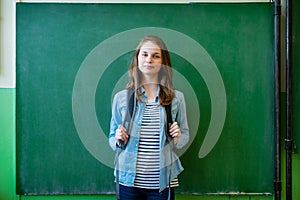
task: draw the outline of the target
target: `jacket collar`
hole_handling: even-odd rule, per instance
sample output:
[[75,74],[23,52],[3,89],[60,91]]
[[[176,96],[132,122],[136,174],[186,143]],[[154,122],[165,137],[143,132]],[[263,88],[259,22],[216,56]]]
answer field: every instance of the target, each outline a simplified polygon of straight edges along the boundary
[[[143,86],[140,87],[141,93],[140,92],[141,96],[141,97],[143,101],[148,102],[147,96],[146,95],[146,91]],[[158,85],[158,87],[155,100],[156,103],[159,103],[159,99],[160,85]]]

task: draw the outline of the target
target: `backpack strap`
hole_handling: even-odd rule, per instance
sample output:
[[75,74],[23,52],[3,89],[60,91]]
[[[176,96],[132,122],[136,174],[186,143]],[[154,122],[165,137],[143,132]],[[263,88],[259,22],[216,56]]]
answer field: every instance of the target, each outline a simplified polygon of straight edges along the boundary
[[127,109],[123,124],[124,127],[128,130],[129,130],[131,121],[133,115],[133,111],[135,106],[135,95],[134,90],[130,89],[128,89],[127,92],[127,108],[129,109]]
[[166,132],[167,140],[171,146],[171,148],[172,150],[170,151],[171,165],[169,173],[169,177],[168,200],[172,199],[171,198],[171,183],[172,179],[171,181],[172,165],[173,161],[172,156],[172,151],[174,147],[174,142],[173,144],[172,136],[170,134],[170,127],[173,123],[171,110],[172,106],[172,104],[169,104],[164,107],[166,112],[167,122]]
[[[126,129],[128,134],[130,134],[132,118],[133,116],[133,112],[135,108],[136,102],[135,97],[135,93],[133,89],[127,89],[127,109],[123,123],[123,125]],[[119,143],[119,147],[123,150],[124,150],[126,145],[125,145],[123,141],[120,141]]]
[[164,106],[166,113],[167,121],[166,134],[169,140],[171,138],[170,133],[170,127],[173,123],[172,116],[171,112],[172,104],[171,104]]

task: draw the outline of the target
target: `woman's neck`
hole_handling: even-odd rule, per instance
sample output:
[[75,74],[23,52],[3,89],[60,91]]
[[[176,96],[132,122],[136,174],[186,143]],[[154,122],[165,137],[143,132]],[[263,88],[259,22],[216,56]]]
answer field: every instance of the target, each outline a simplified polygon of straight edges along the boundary
[[158,85],[157,83],[145,83],[147,84],[143,84],[143,86],[146,92],[146,96],[147,96],[149,102],[151,102],[155,101],[156,95],[157,95]]
[[144,76],[142,80],[142,84],[146,92],[146,95],[148,99],[148,101],[152,102],[155,101],[156,95],[157,95],[158,85],[158,79],[157,75],[155,76]]

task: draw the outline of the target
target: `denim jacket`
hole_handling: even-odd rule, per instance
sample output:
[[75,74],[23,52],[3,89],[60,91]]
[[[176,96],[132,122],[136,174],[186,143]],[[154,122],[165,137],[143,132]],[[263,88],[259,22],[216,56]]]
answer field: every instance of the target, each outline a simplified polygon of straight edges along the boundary
[[[120,183],[127,186],[134,186],[134,183],[136,171],[136,166],[140,133],[143,115],[146,106],[145,103],[138,101],[134,112],[129,140],[126,145],[126,148],[120,153],[118,162],[119,170],[118,178]],[[172,142],[168,143],[165,132],[166,120],[165,109],[160,105],[160,158],[161,156],[160,165],[160,191],[169,186],[169,182],[179,175],[183,170],[183,168],[178,157],[173,151]],[[179,138],[177,143],[174,147],[179,149],[188,143],[189,137],[189,131],[186,114],[186,107],[183,93],[175,90],[175,96],[172,102],[172,117],[173,121],[178,123],[181,131],[181,135]],[[110,126],[109,143],[113,150],[117,149],[115,137],[116,129],[123,123],[127,109],[127,90],[123,90],[115,94],[112,105],[112,116]],[[143,101],[147,102],[147,98],[144,89],[141,98]],[[156,101],[158,105],[159,103],[157,94]]]

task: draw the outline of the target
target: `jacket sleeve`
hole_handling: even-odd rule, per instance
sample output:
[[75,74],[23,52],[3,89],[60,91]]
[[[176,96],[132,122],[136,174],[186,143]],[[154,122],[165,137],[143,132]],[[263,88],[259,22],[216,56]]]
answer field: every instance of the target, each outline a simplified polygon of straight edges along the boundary
[[121,123],[122,125],[122,116],[120,100],[121,100],[120,95],[118,92],[114,97],[112,104],[112,111],[111,115],[112,115],[110,123],[109,143],[109,144],[113,150],[116,150],[116,140],[115,138],[116,130]]
[[181,131],[181,135],[178,140],[177,144],[174,146],[178,149],[180,149],[182,148],[188,143],[189,139],[189,130],[187,117],[186,110],[186,106],[185,99],[183,93],[179,92],[176,94],[178,97],[178,110],[175,121],[178,123]]

